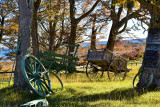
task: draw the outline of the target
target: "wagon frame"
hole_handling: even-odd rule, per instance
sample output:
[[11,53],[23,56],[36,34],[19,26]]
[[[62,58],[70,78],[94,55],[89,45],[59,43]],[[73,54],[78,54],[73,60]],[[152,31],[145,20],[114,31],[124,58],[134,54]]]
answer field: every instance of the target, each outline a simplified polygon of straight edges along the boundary
[[115,54],[109,50],[103,49],[90,49],[89,51],[88,49],[87,59],[86,57],[85,61],[88,61],[86,68],[86,74],[88,78],[92,81],[93,80],[98,80],[102,77],[103,77],[104,72],[107,71],[107,74],[110,81],[117,80],[122,80],[120,81],[124,80],[127,74],[127,73],[131,70],[127,68],[127,64],[128,60],[116,54]]
[[[78,63],[79,59],[76,55],[77,55],[77,50],[78,52],[79,45],[66,45],[65,48],[66,46],[66,50],[65,54],[62,54],[54,53],[50,51],[40,52],[39,54],[39,58],[41,62],[42,62],[45,67],[46,68],[50,70],[55,70],[56,73],[70,73],[79,72],[76,69],[77,61]],[[69,47],[70,47],[74,48],[74,52],[70,52],[69,54]]]

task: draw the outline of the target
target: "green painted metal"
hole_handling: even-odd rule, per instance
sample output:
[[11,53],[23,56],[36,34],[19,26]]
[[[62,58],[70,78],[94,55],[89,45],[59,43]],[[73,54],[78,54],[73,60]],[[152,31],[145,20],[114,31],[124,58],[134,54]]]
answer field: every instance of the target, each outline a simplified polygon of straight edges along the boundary
[[[148,88],[150,86],[153,80],[154,76],[153,77],[153,72],[152,71],[147,69],[143,69],[143,70],[140,70],[135,76],[133,80],[133,88],[137,88],[135,86],[135,81],[138,76],[143,72],[148,71],[150,71],[151,75],[150,81],[148,83],[145,87],[140,87],[145,89]],[[141,67],[139,68],[141,69]]]
[[20,107],[48,107],[49,104],[47,100],[45,99],[39,99],[35,100],[28,102],[24,104],[21,104]]
[[37,94],[43,97],[47,96],[48,95],[52,92],[51,82],[49,77],[49,73],[48,72],[40,61],[35,57],[32,55],[28,54],[23,57],[22,56],[21,64],[22,72],[25,79],[30,89],[34,91]]
[[[77,62],[79,59],[80,58],[76,57],[76,54],[78,50],[79,46],[79,45],[67,45],[67,48],[65,54],[61,55],[63,54],[59,54],[48,51],[43,52],[39,53],[39,58],[41,62],[42,62],[44,66],[50,70],[54,70],[57,72],[55,73],[60,73],[61,71],[65,71],[66,74],[68,71],[72,71],[76,72],[76,68]],[[70,57],[69,48],[71,46],[75,47],[75,52],[72,53],[72,57],[71,55]]]
[[21,64],[22,72],[27,83],[30,89],[34,92],[40,96],[44,97],[47,96],[53,92],[52,89],[51,85],[51,81],[49,77],[49,73],[53,74],[59,81],[61,85],[62,90],[63,88],[63,84],[61,80],[54,72],[46,70],[42,63],[34,56],[29,54],[28,54],[23,57],[22,56]]
[[64,86],[63,88],[63,84],[61,80],[55,72],[49,71],[49,73],[53,74],[59,81],[61,85],[61,89],[63,90]]

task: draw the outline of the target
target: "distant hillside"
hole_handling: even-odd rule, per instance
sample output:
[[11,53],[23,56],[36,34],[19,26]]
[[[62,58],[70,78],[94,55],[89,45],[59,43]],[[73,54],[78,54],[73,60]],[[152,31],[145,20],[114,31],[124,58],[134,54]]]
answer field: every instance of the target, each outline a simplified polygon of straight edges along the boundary
[[[146,38],[142,38],[140,39],[134,39],[128,40],[124,40],[125,42],[129,41],[127,42],[138,43],[142,43],[146,41]],[[0,57],[2,57],[6,58],[5,54],[9,52],[9,49],[7,48],[3,49],[4,50],[0,49]],[[86,42],[81,44],[83,45],[80,47],[88,47],[89,44],[90,46],[90,42]],[[101,44],[107,44],[107,41],[101,41],[96,43],[98,44],[96,45]]]
[[[140,39],[136,39],[124,40],[125,42],[129,41],[127,42],[138,43],[142,43],[146,41],[146,38],[142,38]],[[91,44],[89,43],[91,42],[86,42],[81,44],[83,45],[80,47],[86,47]],[[101,41],[96,43],[97,45],[100,44],[107,44],[107,41]]]

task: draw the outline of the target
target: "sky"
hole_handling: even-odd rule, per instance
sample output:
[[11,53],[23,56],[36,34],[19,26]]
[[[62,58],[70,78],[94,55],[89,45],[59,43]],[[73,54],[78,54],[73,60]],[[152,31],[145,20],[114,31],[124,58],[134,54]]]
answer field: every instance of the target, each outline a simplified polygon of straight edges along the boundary
[[[132,30],[131,28],[131,33],[133,34],[130,34],[130,35],[126,33],[122,33],[121,35],[123,38],[124,39],[135,39],[142,38],[146,38],[148,34],[148,31],[145,31],[144,33],[144,29],[140,26],[137,28],[141,30]],[[108,29],[103,29],[102,33],[104,34],[101,34],[105,36],[105,38],[104,39],[100,39],[97,41],[108,41],[109,34],[112,22],[111,24],[110,22],[107,28]],[[134,24],[135,22],[136,24],[137,22],[138,21],[134,19],[132,20],[129,20],[129,21],[127,25],[128,28],[132,27]],[[143,26],[147,29],[148,29],[148,26],[146,25]],[[98,36],[97,34],[98,37],[96,38],[100,38],[99,34]],[[133,24],[133,22],[134,20],[134,22]],[[88,40],[87,42],[89,42]],[[85,37],[84,38],[85,40]]]

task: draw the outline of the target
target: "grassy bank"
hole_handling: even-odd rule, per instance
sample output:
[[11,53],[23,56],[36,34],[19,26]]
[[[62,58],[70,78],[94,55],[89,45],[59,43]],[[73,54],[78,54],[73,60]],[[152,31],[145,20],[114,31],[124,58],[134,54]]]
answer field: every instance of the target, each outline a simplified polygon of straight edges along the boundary
[[[66,77],[66,75],[61,75],[60,77],[62,80],[64,84],[64,90],[62,91],[58,90],[57,93],[52,94],[48,97],[45,99],[47,99],[49,103],[49,107],[76,107],[80,106],[89,107],[110,107],[108,106],[115,107],[132,107],[132,106],[136,107],[143,106],[141,107],[147,106],[145,107],[152,106],[160,106],[160,92],[156,90],[154,91],[150,91],[142,93],[139,93],[135,91],[132,87],[132,82],[133,78],[130,77],[132,77],[137,73],[139,66],[135,66],[134,68],[132,65],[132,69],[130,73],[129,71],[128,77],[124,80],[126,81],[114,81],[110,82],[107,78],[107,74],[105,72],[104,78],[98,82],[90,82],[86,76],[85,74],[73,74]],[[17,89],[13,89],[12,87],[7,87],[3,85],[3,87],[1,84],[0,95],[1,93],[0,100],[0,106],[5,107],[9,107],[7,106],[14,107],[12,106],[18,107],[19,105],[35,99],[38,99],[39,97],[25,90],[21,91]],[[54,85],[53,86],[53,90],[57,90],[59,86],[59,84],[55,81],[51,83]],[[52,81],[55,80],[54,79],[55,78],[51,77]]]

